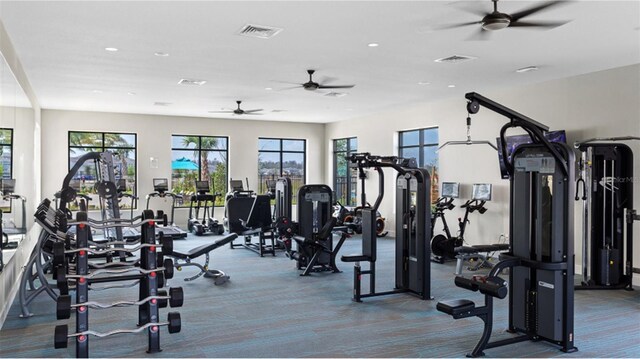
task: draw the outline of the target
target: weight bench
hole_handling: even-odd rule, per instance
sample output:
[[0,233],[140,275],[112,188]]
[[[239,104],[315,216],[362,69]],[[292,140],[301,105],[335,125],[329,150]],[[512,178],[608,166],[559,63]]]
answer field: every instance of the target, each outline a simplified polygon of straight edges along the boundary
[[456,247],[454,250],[457,260],[455,274],[457,275],[461,275],[464,261],[466,261],[472,258],[478,258],[478,264],[468,268],[469,270],[474,271],[486,266],[488,268],[492,268],[493,266],[489,260],[489,253],[501,251],[508,251],[510,248],[509,244],[490,244],[488,245],[477,245]]
[[[271,212],[271,198],[267,195],[258,195],[253,198],[235,198],[230,200],[242,201],[241,204],[246,206],[248,200],[251,200],[251,206],[246,221],[240,218],[238,223],[231,227],[231,220],[230,223],[230,231],[244,237],[244,241],[238,244],[231,242],[229,247],[233,248],[242,247],[258,254],[262,257],[266,254],[276,255],[275,229]],[[235,208],[229,206],[229,218],[232,218],[232,213],[235,217]],[[252,242],[253,237],[258,237],[258,243]],[[265,243],[268,238],[270,240],[270,244]],[[243,208],[238,208],[239,212]]]
[[[214,284],[219,285],[223,284],[231,278],[221,270],[209,269],[210,252],[231,242],[239,236],[233,232],[233,234],[229,234],[211,243],[194,248],[186,252],[179,252],[174,249],[169,256],[175,259],[174,266],[179,272],[183,267],[190,266],[194,266],[199,268],[200,272],[193,276],[188,278],[185,278],[184,281],[192,281],[204,275],[205,277],[214,278]],[[205,260],[204,264],[195,263],[191,261],[203,255],[205,255]]]

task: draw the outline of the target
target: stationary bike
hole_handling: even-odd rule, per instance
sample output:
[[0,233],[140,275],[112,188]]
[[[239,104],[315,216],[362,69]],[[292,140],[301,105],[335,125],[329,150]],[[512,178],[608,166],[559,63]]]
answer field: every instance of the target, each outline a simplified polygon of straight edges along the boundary
[[[213,194],[209,193],[209,181],[196,181],[195,182],[197,193],[191,196],[190,200],[188,226],[188,230],[197,236],[201,236],[207,234],[215,234],[220,235],[224,233],[224,229],[223,225],[219,223],[217,219],[211,217],[214,211],[217,194]],[[203,212],[202,219],[197,218],[202,207]],[[211,204],[210,208],[208,205],[209,201]]]
[[[436,202],[436,209],[435,213],[438,213],[438,202],[442,208],[437,216],[442,218],[444,227],[445,235],[441,234],[434,236],[431,242],[432,255],[432,261],[443,264],[446,260],[451,260],[456,259],[456,254],[455,248],[462,246],[465,241],[464,236],[466,225],[470,222],[468,218],[469,214],[477,211],[482,215],[488,210],[484,206],[487,200],[476,195],[476,185],[474,185],[474,198],[467,200],[460,208],[465,208],[465,213],[463,218],[458,218],[458,225],[459,229],[457,237],[453,237],[450,232],[444,214],[444,209],[453,209],[453,197],[447,197],[451,199]],[[434,224],[437,217],[431,218]],[[446,183],[442,183],[444,188]],[[443,189],[443,198],[445,192]]]

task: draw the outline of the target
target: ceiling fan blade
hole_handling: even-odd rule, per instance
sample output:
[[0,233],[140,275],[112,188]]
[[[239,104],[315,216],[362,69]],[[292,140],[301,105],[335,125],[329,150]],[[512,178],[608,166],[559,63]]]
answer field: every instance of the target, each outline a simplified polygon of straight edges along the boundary
[[263,115],[260,113],[256,113],[252,112],[244,111],[244,113],[240,115]]
[[208,111],[208,113],[234,113],[234,111]]
[[297,86],[289,87],[288,87],[276,89],[276,91],[282,91],[296,89],[304,87],[300,85]]
[[514,22],[510,23],[509,27],[528,27],[549,28],[553,28],[561,26],[569,22],[570,21],[538,21],[532,22],[520,21],[516,21],[518,22]]
[[253,109],[251,110],[244,110],[245,115],[246,114],[249,113],[260,112],[258,111],[263,111],[263,109]]
[[473,25],[478,25],[482,23],[479,21],[472,21],[474,22],[469,22],[463,23],[453,24],[441,26],[436,27],[436,30],[443,30],[457,28]]
[[468,41],[481,41],[488,40],[489,35],[489,31],[486,30],[482,28],[480,28],[480,30],[476,32],[466,39]]
[[514,13],[510,15],[513,22],[523,18],[531,15],[547,8],[565,3],[567,1],[558,0],[556,1],[552,1],[537,5],[527,9]]
[[338,78],[326,76],[323,76],[321,80],[318,81],[318,83],[322,85],[327,84],[334,81],[338,80]]
[[321,89],[339,89],[348,88],[352,88],[356,85],[343,85],[329,86],[319,85],[318,88]]

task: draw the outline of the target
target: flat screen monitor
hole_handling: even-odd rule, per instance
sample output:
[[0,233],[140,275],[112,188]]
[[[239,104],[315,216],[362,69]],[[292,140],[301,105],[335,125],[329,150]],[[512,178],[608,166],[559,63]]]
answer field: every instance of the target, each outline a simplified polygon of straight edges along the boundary
[[[507,155],[510,162],[513,154],[512,153],[516,150],[519,145],[533,142],[528,134],[523,135],[507,136],[506,139],[507,151]],[[545,133],[545,137],[551,142],[566,143],[566,134],[564,130],[558,130]],[[497,141],[498,153],[501,175],[503,179],[508,179],[509,175],[502,154],[502,143],[500,138],[498,136]]]
[[1,189],[2,193],[6,195],[14,193],[15,189],[15,179],[2,179],[1,182]]
[[154,191],[159,192],[167,192],[168,190],[168,179],[164,178],[155,178],[154,177],[153,182]]
[[230,180],[230,186],[232,191],[243,191],[243,184],[242,180]]
[[198,192],[202,192],[204,193],[209,191],[209,182],[207,181],[200,181],[196,180],[195,183],[196,191]]
[[442,185],[441,195],[442,197],[451,198],[459,198],[459,183],[449,182],[443,182]]
[[492,196],[492,184],[482,183],[476,183],[478,184],[473,184],[472,191],[472,200],[490,201]]

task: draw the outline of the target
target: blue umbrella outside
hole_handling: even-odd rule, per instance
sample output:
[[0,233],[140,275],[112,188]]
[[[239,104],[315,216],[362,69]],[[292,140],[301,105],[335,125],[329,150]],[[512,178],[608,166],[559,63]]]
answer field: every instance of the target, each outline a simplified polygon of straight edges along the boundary
[[199,168],[197,164],[188,158],[182,157],[182,158],[172,161],[172,170],[198,170]]

